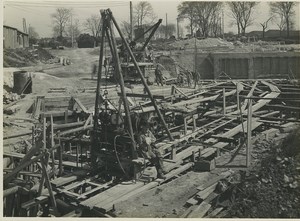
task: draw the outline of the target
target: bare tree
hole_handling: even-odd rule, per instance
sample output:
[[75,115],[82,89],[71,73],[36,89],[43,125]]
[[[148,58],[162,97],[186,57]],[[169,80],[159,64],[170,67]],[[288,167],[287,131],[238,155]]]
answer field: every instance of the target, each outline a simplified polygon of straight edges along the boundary
[[228,8],[229,6],[230,12],[232,14],[230,14],[237,26],[238,32],[238,36],[240,36],[241,30],[240,24],[241,18],[241,10],[239,10],[239,6],[238,2],[227,2]]
[[231,16],[235,21],[237,25],[238,29],[238,36],[241,32],[243,36],[244,36],[246,32],[246,28],[253,24],[253,17],[252,19],[253,11],[254,7],[258,5],[260,3],[258,2],[241,2],[237,1],[235,2],[229,2],[227,3],[231,12]]
[[202,36],[205,37],[209,36],[211,29],[212,31],[212,26],[216,24],[216,17],[219,17],[219,15],[221,8],[222,2],[197,2],[195,6],[196,12],[196,18],[195,23],[196,21],[197,26],[201,32]]
[[77,19],[73,19],[72,23],[73,24],[69,23],[67,29],[67,33],[66,33],[68,37],[71,37],[73,34],[74,39],[77,39],[81,33],[79,20]]
[[197,2],[191,2],[185,1],[181,3],[180,3],[177,8],[179,14],[178,15],[179,18],[185,18],[189,20],[189,27],[190,33],[192,36],[195,28],[195,21],[196,13],[195,6]]
[[53,29],[55,33],[56,35],[56,33],[62,38],[64,33],[65,33],[66,26],[70,20],[72,13],[72,9],[66,8],[56,8],[56,12],[51,15],[51,16],[53,20]]
[[289,37],[289,34],[291,22],[292,17],[294,14],[294,7],[295,7],[297,3],[295,2],[270,2],[269,5],[271,14],[276,15],[281,19],[280,24],[283,24],[282,20],[286,20],[284,22],[286,26],[287,33],[287,37]]
[[271,19],[274,17],[272,17],[268,18],[265,22],[259,24],[261,25],[263,30],[262,37],[264,40],[265,34],[265,32],[268,26],[268,22],[272,20]]
[[143,26],[144,23],[147,23],[152,24],[156,18],[151,4],[150,3],[145,1],[140,1],[142,2],[139,2],[135,5],[134,10],[135,19],[138,27]]
[[87,18],[84,24],[86,32],[87,31],[91,33],[94,38],[98,38],[100,36],[101,32],[101,28],[100,23],[101,23],[101,19],[100,15],[94,14]]

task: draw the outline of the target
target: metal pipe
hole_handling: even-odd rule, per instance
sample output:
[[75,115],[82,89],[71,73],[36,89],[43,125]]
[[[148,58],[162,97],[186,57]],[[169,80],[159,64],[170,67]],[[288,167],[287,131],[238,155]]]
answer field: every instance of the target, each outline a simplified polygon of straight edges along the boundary
[[110,9],[108,9],[111,15],[111,18],[117,30],[125,45],[136,68],[139,74],[143,84],[151,100],[160,119],[161,120],[164,127],[170,140],[171,140],[172,142],[173,138],[170,132],[162,115],[151,92],[143,75],[132,52],[121,30],[111,12]]

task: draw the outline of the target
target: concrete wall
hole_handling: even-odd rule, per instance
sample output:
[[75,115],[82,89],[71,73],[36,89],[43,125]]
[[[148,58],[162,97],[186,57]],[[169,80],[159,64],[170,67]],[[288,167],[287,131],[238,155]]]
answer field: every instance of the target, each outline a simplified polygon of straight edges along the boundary
[[[224,72],[233,79],[272,78],[270,79],[279,78],[294,78],[300,79],[300,53],[294,52],[265,52],[261,53],[212,53],[208,54],[202,53],[198,53],[196,57],[196,70],[201,74],[201,78],[206,79],[213,79],[218,77],[222,71]],[[195,62],[195,53],[179,52],[171,55],[179,64],[190,70],[194,70]]]
[[216,77],[223,71],[233,79],[272,78],[300,78],[300,53],[290,52],[264,53],[230,53],[214,54],[214,77]]
[[12,49],[16,48],[29,47],[29,39],[28,35],[22,32],[21,32],[14,28],[3,26],[3,44],[4,48],[12,48]]

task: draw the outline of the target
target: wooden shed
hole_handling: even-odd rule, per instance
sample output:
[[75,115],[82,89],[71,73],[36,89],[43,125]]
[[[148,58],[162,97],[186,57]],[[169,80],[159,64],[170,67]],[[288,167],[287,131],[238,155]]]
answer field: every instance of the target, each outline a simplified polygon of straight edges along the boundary
[[29,47],[29,38],[28,34],[18,30],[16,28],[4,25],[3,28],[3,44],[4,48],[13,48],[11,49],[18,48],[22,48]]

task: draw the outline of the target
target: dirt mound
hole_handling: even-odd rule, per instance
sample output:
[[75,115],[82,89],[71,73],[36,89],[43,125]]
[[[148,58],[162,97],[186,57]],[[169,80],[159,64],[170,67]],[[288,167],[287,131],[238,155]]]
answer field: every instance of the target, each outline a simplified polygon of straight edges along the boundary
[[230,42],[227,41],[220,38],[213,38],[199,39],[191,38],[193,39],[179,40],[172,42],[168,42],[170,43],[165,42],[160,44],[157,41],[154,45],[155,50],[177,50],[190,49],[194,49],[196,43],[197,48],[200,50],[207,50],[210,48],[226,49],[233,49],[234,45]]
[[46,50],[42,48],[33,49],[27,48],[20,48],[16,49],[4,49],[4,57],[3,55],[4,63],[4,67],[23,67],[30,66],[36,64],[40,62],[45,63],[47,63],[49,60],[54,58],[54,56],[52,55]]
[[195,39],[190,39],[179,41],[177,41],[171,44],[172,47],[177,48],[194,48],[196,43],[197,48],[214,47],[232,47],[233,45],[229,42],[222,40],[224,39],[216,38],[207,38],[205,39],[201,39],[203,40],[196,39],[196,42],[195,41]]
[[[300,130],[299,130],[290,135],[283,141],[281,145],[271,149],[270,154],[265,158],[262,161],[259,169],[251,171],[250,175],[242,183],[237,186],[236,190],[237,190],[233,197],[235,199],[227,217],[256,218],[300,218],[300,173],[299,169],[300,163]],[[272,143],[270,147],[274,146]]]

